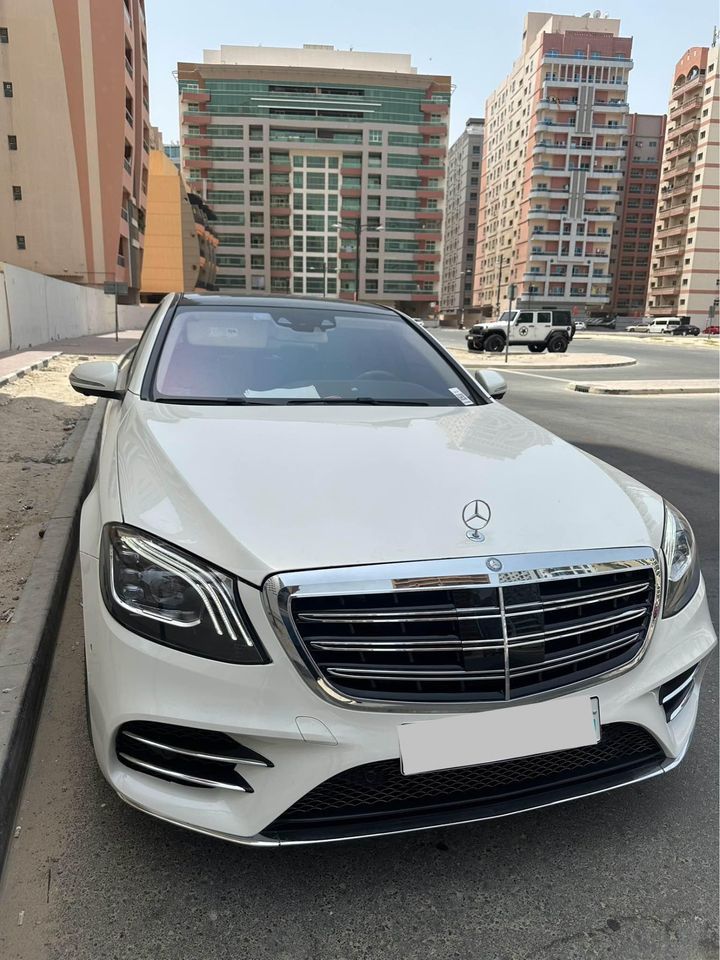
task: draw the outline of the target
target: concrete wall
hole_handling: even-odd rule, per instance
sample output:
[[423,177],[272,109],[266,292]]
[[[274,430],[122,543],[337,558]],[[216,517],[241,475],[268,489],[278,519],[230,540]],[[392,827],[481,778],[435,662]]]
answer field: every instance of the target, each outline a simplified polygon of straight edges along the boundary
[[[57,280],[5,263],[0,263],[0,351],[23,349],[55,340],[114,331],[114,298],[97,289]],[[120,329],[142,328],[149,318],[153,308],[121,305],[118,311]]]

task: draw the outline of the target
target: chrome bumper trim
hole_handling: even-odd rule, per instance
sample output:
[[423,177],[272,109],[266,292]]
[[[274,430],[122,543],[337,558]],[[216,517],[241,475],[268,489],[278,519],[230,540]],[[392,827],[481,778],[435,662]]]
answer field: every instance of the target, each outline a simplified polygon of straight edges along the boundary
[[488,820],[493,820],[563,804],[574,800],[597,795],[626,786],[642,782],[672,771],[683,761],[690,746],[691,737],[689,737],[680,753],[675,758],[668,758],[655,769],[598,789],[586,789],[559,799],[543,803],[529,804],[516,809],[485,816],[447,822],[439,821],[430,825],[415,826],[404,829],[383,830],[351,833],[321,839],[275,840],[260,834],[250,837],[239,837],[185,823],[154,812],[125,796],[117,789],[118,796],[130,806],[161,821],[205,835],[244,846],[277,848],[289,846],[302,846],[331,843],[419,832],[454,826],[460,826]]

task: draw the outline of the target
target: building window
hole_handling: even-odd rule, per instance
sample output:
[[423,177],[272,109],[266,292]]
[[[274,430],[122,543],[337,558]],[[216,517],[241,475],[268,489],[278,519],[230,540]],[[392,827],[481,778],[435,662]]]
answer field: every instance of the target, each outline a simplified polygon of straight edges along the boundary
[[22,200],[22,190],[21,186],[17,185],[12,185],[12,192],[13,200],[16,201]]
[[0,43],[4,43],[7,44],[9,39],[8,36],[8,27],[0,27]]
[[3,93],[6,98],[13,98],[13,86],[12,82],[4,81],[3,84]]
[[17,135],[8,135],[8,149],[12,151],[16,151],[18,149],[17,144]]
[[24,235],[16,235],[16,243],[17,249],[22,250],[26,250],[26,239]]
[[382,130],[369,130],[369,143],[374,144],[382,144]]

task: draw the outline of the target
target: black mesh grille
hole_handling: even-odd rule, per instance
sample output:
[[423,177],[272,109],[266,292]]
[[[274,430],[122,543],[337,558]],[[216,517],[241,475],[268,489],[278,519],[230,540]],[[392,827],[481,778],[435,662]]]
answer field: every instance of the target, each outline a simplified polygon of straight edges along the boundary
[[324,782],[294,804],[264,832],[328,824],[370,823],[379,819],[457,810],[502,802],[507,804],[565,786],[587,783],[662,762],[665,756],[655,739],[641,727],[628,724],[611,724],[602,728],[602,739],[595,745],[477,766],[403,776],[398,759],[367,764],[348,770]]
[[588,574],[583,566],[550,580],[534,580],[530,574],[519,573],[501,587],[475,586],[453,589],[403,590],[377,594],[293,598],[291,610],[302,653],[330,685],[348,695],[366,699],[433,702],[452,701],[502,701],[528,696],[601,675],[629,662],[641,651],[649,626],[654,596],[654,573],[650,567],[621,568],[612,573]]

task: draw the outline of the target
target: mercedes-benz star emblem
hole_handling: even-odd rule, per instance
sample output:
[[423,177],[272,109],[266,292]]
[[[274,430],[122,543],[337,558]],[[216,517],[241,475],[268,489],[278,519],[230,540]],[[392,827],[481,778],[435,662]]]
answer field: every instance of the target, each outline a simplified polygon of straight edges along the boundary
[[466,535],[468,538],[476,542],[480,542],[484,541],[485,537],[480,531],[488,525],[491,517],[491,510],[489,506],[485,501],[479,500],[475,500],[468,503],[464,508],[462,514],[463,521],[468,528]]
[[502,563],[499,559],[492,557],[494,558],[490,558],[486,561],[486,565],[488,569],[494,572],[499,572],[502,568]]

